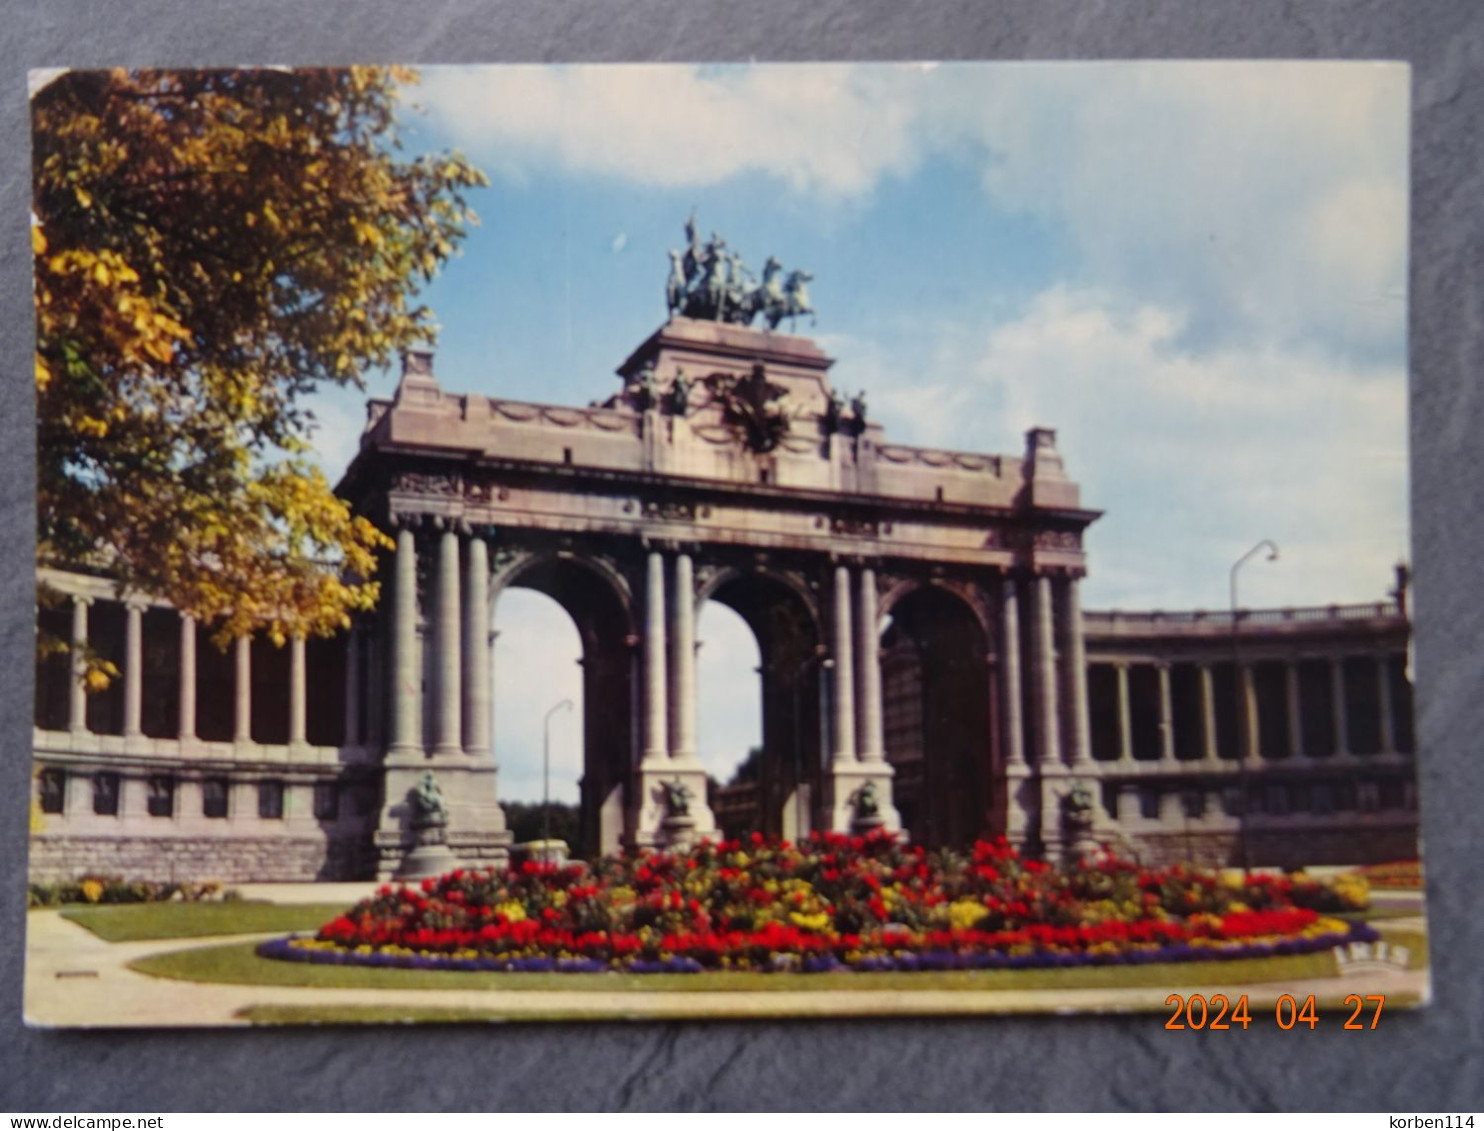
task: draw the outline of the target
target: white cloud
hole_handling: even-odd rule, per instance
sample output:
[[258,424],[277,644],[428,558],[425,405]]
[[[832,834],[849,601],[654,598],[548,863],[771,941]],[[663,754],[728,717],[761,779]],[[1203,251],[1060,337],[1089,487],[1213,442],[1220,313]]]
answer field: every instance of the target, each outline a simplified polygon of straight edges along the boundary
[[896,66],[585,66],[429,70],[424,95],[437,120],[497,173],[519,178],[541,163],[663,187],[710,186],[743,173],[760,173],[819,203],[869,196],[884,177],[906,176],[933,156],[978,163],[988,198],[1000,208],[1037,217],[1067,239],[1078,260],[1077,279],[1187,311],[1187,333],[1226,341],[1248,334],[1281,341],[1323,341],[1332,351],[1399,355],[1405,321],[1406,245],[1407,70],[1387,63],[1189,63]]
[[576,627],[562,608],[550,598],[530,590],[515,588],[501,592],[494,611],[494,625],[498,633],[494,651],[495,754],[500,767],[499,794],[502,800],[539,802],[543,795],[543,749],[546,712],[565,698],[573,701],[573,709],[551,716],[550,787],[552,800],[576,804],[582,769],[583,702],[581,673],[578,663],[582,649]]
[[1007,76],[990,71],[986,102],[960,124],[985,147],[985,187],[998,202],[1066,227],[1081,256],[1086,280],[1191,311],[1191,332],[1231,339],[1246,334],[1287,341],[1324,339],[1332,347],[1397,349],[1405,323],[1406,243],[1407,74],[1404,66],[1291,63],[1185,64],[1034,69]]
[[428,69],[418,100],[432,108],[435,117],[498,174],[521,177],[534,161],[558,161],[564,168],[670,187],[710,185],[743,171],[762,171],[800,191],[852,196],[868,191],[882,175],[909,168],[918,155],[910,104],[896,100],[883,72],[845,66],[757,67],[629,66],[504,67],[495,69]]
[[1243,572],[1244,591],[1254,603],[1293,604],[1378,600],[1390,580],[1389,566],[1406,551],[1406,381],[1400,369],[1341,365],[1318,351],[1231,347],[1197,353],[1182,346],[1183,321],[1174,312],[1153,306],[1122,307],[1106,292],[1052,288],[1031,302],[1020,318],[983,335],[943,330],[960,362],[936,371],[962,375],[881,398],[888,431],[919,442],[954,447],[1016,449],[1024,428],[1054,426],[1069,473],[1082,484],[1084,505],[1107,512],[1090,533],[1089,603],[1130,607],[1218,607],[1225,602],[1227,569],[1250,545],[1267,536],[1283,545],[1282,566]]

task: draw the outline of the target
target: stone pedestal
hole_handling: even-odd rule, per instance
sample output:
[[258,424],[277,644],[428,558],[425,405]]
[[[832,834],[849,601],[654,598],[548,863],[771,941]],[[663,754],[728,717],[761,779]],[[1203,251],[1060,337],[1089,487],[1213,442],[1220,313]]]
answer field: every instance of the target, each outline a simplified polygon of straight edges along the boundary
[[[440,761],[434,771],[448,809],[448,822],[443,831],[441,853],[421,852],[431,846],[419,842],[420,829],[413,828],[410,796],[424,773],[434,766],[425,756],[403,762],[388,761],[385,770],[385,799],[375,839],[378,857],[378,878],[413,878],[407,867],[431,867],[436,861],[438,874],[456,867],[503,867],[508,861],[512,837],[506,827],[504,812],[496,800],[495,766],[488,760],[466,765],[449,765]],[[413,856],[425,863],[412,864]],[[419,876],[434,874],[424,871]]]
[[[704,768],[694,759],[681,764],[658,761],[642,764],[635,774],[635,804],[630,826],[634,830],[629,845],[636,849],[684,848],[703,840],[721,838],[706,800],[706,776]],[[690,793],[688,812],[683,815],[671,813],[666,802],[667,788],[679,784]]]
[[[830,767],[825,786],[826,790],[825,802],[828,831],[861,834],[879,828],[897,835],[903,833],[900,816],[892,800],[893,768],[886,762],[835,763]],[[868,819],[858,815],[856,800],[860,792],[868,783],[874,786],[877,811],[868,828],[864,822]]]
[[[419,831],[419,842],[404,857],[393,878],[401,880],[410,880],[442,875],[458,867],[460,863],[443,839],[443,829]],[[434,837],[427,836],[435,831],[438,835]]]

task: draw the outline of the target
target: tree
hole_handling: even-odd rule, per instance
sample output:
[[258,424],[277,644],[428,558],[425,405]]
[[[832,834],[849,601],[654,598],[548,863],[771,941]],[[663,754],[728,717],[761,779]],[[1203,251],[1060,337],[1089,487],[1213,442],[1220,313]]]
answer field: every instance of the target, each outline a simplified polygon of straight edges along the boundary
[[417,76],[397,67],[324,70],[70,72],[41,88],[32,102],[38,449],[38,557],[41,564],[106,571],[126,589],[161,595],[216,629],[219,641],[261,629],[280,642],[291,634],[331,634],[377,600],[376,553],[391,544],[382,532],[350,510],[305,458],[314,422],[302,398],[320,384],[361,386],[363,370],[391,364],[401,350],[432,338],[431,313],[414,300],[475,220],[464,197],[486,178],[457,154],[404,159],[394,123],[400,87]]

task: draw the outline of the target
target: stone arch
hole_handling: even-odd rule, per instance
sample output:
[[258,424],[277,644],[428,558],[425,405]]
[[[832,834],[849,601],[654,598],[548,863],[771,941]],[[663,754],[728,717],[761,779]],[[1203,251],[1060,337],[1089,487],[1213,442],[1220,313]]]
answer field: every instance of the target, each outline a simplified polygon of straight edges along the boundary
[[725,567],[706,578],[700,588],[700,600],[721,603],[739,615],[753,633],[761,660],[762,756],[756,769],[756,781],[719,794],[715,815],[724,834],[755,830],[790,837],[816,824],[823,793],[824,752],[821,737],[821,691],[824,642],[817,600],[807,583],[787,571]]
[[580,842],[572,847],[580,856],[616,852],[622,843],[631,772],[636,760],[634,696],[634,660],[636,635],[630,589],[620,574],[607,563],[588,556],[540,551],[519,553],[497,564],[490,577],[492,623],[498,615],[498,597],[509,588],[528,588],[544,594],[562,607],[576,627],[582,648],[583,718],[583,770],[580,786]]
[[965,845],[979,837],[1002,831],[1002,800],[997,797],[997,757],[994,654],[996,634],[975,586],[938,581],[906,582],[893,586],[881,604],[891,619],[880,641],[887,756],[895,768],[894,799],[905,826],[917,842],[932,845]]
[[[892,614],[893,607],[901,600],[925,588],[941,590],[958,598],[973,613],[988,642],[995,640],[994,631],[997,621],[991,609],[988,595],[979,583],[954,579],[938,578],[926,579],[907,578],[894,581],[880,597],[878,605],[879,616],[883,621]],[[992,642],[989,651],[994,651]]]

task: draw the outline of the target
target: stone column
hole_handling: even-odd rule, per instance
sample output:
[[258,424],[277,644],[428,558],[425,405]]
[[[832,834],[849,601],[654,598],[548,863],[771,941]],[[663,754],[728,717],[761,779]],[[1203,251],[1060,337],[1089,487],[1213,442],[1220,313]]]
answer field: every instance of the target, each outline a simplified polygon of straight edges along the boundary
[[421,678],[418,666],[417,637],[417,568],[415,538],[412,531],[404,527],[398,531],[395,561],[395,574],[392,597],[390,741],[388,751],[392,754],[410,755],[421,750],[420,718]]
[[1066,674],[1066,682],[1071,701],[1071,761],[1074,766],[1085,768],[1091,765],[1090,717],[1087,684],[1087,665],[1079,591],[1079,579],[1072,577],[1065,582],[1064,610],[1067,653],[1063,666]]
[[1331,657],[1332,712],[1335,752],[1336,756],[1344,756],[1350,752],[1349,742],[1343,657]]
[[1037,678],[1035,688],[1039,733],[1038,762],[1051,763],[1059,760],[1061,751],[1056,672],[1051,580],[1047,575],[1040,575],[1035,580],[1035,614],[1036,620],[1034,637]]
[[197,738],[197,714],[196,621],[192,616],[182,614],[180,620],[180,674],[177,734],[181,741],[191,741]]
[[660,551],[652,548],[647,555],[645,597],[645,628],[642,657],[643,670],[642,731],[643,759],[647,761],[667,758],[666,627],[664,560]]
[[1001,671],[1006,741],[1006,759],[1008,764],[1024,764],[1025,756],[1023,727],[1017,582],[1013,576],[1006,575],[1001,581]]
[[857,759],[853,693],[853,658],[851,612],[851,581],[849,568],[841,563],[835,567],[832,622],[833,692],[833,760],[836,764],[853,762]]
[[246,744],[252,742],[251,727],[251,636],[239,636],[234,643],[234,742]]
[[860,588],[857,605],[859,615],[856,627],[856,653],[857,733],[860,761],[874,763],[885,762],[876,575],[874,569],[867,567],[861,570],[859,578]]
[[1159,663],[1157,666],[1159,701],[1160,760],[1167,763],[1175,761],[1174,728],[1171,679],[1171,672],[1168,663]]
[[1381,655],[1376,657],[1377,669],[1380,736],[1380,752],[1384,754],[1396,752],[1389,656]]
[[492,752],[492,666],[489,601],[488,545],[476,534],[468,542],[464,622],[465,658],[463,713],[463,741],[465,753],[473,757],[488,757]]
[[1243,664],[1237,670],[1241,711],[1241,717],[1239,724],[1241,741],[1239,756],[1243,759],[1256,761],[1260,756],[1259,729],[1253,671],[1251,665]]
[[290,640],[290,698],[289,745],[299,747],[307,744],[306,640],[302,634],[296,634]]
[[1129,664],[1120,662],[1115,665],[1117,681],[1119,740],[1119,762],[1133,761],[1131,707],[1129,681]]
[[434,735],[434,754],[439,757],[463,754],[461,710],[463,695],[461,653],[463,645],[462,637],[460,587],[460,550],[458,532],[450,525],[441,533],[438,558],[437,604],[436,612],[434,680],[437,698]]
[[1290,755],[1295,758],[1302,758],[1306,756],[1304,747],[1299,673],[1297,663],[1290,661],[1285,666],[1285,688],[1288,719],[1288,734]]
[[674,588],[672,593],[669,644],[672,681],[671,702],[670,756],[674,759],[693,760],[697,755],[696,722],[696,676],[694,570],[691,555],[682,551],[674,558]]
[[142,625],[143,607],[134,601],[128,601],[126,605],[126,631],[124,669],[124,721],[123,734],[126,739],[142,737],[142,681],[143,673],[142,644]]
[[1212,671],[1209,664],[1200,664],[1199,668],[1201,703],[1202,741],[1202,760],[1207,761],[1215,761],[1218,757],[1214,684]]
[[87,732],[87,694],[85,681],[87,666],[84,654],[88,640],[88,609],[92,600],[75,595],[72,600],[71,646],[71,679],[69,687],[68,714],[68,729],[75,736]]
[[364,745],[365,739],[360,726],[361,664],[361,629],[353,625],[345,637],[345,666],[344,715],[342,745],[349,747],[358,747]]

